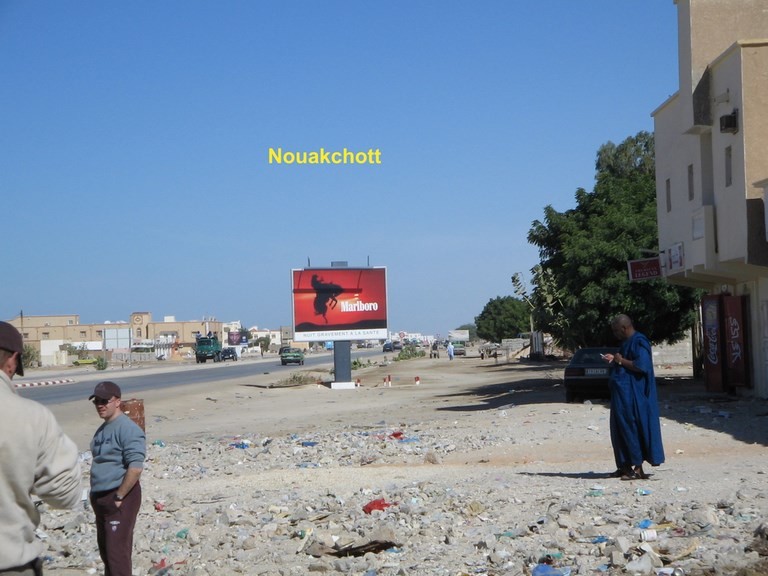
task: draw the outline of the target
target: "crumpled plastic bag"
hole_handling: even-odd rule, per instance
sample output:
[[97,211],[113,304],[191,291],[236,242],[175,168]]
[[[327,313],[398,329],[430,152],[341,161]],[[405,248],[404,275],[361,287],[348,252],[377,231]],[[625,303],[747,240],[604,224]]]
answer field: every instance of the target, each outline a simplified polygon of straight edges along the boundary
[[364,513],[371,514],[374,510],[378,510],[382,511],[389,507],[395,505],[392,503],[386,502],[386,500],[382,498],[373,500],[366,504],[363,508]]

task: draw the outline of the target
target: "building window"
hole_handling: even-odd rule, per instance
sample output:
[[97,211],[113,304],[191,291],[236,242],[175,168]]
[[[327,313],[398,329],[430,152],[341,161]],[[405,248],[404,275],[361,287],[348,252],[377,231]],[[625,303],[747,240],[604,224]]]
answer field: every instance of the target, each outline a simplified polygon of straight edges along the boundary
[[28,339],[29,337],[29,333],[25,333],[27,332],[23,333],[23,335],[22,335],[24,339]]
[[142,338],[142,330],[141,328],[137,328],[136,330],[136,334],[138,338]]
[[102,338],[103,336],[103,332],[102,330],[98,330],[97,329],[96,334],[99,338]]
[[694,180],[693,163],[688,166],[688,198],[691,202],[694,198]]
[[69,319],[67,323],[69,325],[73,325],[74,323],[75,322],[71,319]]
[[725,186],[728,187],[732,185],[732,146],[725,147]]
[[87,338],[86,337],[86,331],[80,331],[80,337],[83,339]]
[[42,339],[49,339],[50,334],[48,333],[50,332],[43,332],[42,335]]
[[666,179],[665,185],[666,199],[666,211],[670,213],[672,209],[671,192],[671,183],[670,179]]

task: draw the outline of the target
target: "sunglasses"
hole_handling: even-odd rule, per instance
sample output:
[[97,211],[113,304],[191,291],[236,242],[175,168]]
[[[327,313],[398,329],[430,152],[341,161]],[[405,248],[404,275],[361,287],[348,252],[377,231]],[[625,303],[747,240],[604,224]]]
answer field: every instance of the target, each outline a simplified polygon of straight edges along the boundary
[[112,400],[111,399],[107,400],[99,398],[94,398],[93,403],[95,405],[105,405],[109,404]]

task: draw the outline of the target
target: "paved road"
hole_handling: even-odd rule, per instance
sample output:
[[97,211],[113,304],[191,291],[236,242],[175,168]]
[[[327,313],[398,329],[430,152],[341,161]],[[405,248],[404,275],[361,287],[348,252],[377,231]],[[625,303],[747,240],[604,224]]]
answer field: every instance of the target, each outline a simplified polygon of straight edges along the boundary
[[[72,370],[59,373],[45,372],[43,380],[71,379],[75,382],[62,384],[24,388],[17,388],[17,392],[21,395],[47,405],[53,405],[87,398],[91,393],[96,382],[107,379],[113,380],[120,385],[125,397],[133,396],[145,390],[204,383],[267,375],[264,379],[281,379],[298,370],[328,370],[333,364],[333,353],[325,353],[306,355],[304,366],[292,365],[282,366],[277,356],[241,360],[236,362],[208,362],[204,364],[167,362],[154,364],[148,367],[122,369],[118,366],[101,372],[91,368],[84,370]],[[366,359],[381,355],[381,350],[352,350],[352,358]],[[24,379],[14,379],[14,383],[33,382],[37,377],[30,371]]]

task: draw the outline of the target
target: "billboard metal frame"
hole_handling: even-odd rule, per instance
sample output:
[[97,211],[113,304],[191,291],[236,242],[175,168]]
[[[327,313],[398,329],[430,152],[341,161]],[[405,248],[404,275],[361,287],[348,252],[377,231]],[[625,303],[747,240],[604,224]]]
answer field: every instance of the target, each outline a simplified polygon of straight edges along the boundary
[[291,270],[292,290],[292,312],[294,340],[298,342],[329,341],[345,341],[369,339],[386,339],[388,335],[388,313],[386,267],[324,267],[295,269]]

